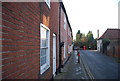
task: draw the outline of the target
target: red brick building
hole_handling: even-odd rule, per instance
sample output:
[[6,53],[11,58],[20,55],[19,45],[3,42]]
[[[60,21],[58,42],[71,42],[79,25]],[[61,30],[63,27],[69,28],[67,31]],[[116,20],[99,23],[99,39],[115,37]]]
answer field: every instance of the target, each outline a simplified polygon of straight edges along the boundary
[[[59,2],[53,2],[51,3],[51,10],[50,10],[50,26],[53,27],[51,29],[52,32],[53,32],[53,34],[55,34],[53,35],[55,38],[56,39],[56,49],[55,50],[56,50],[56,55],[54,57],[52,56],[53,62],[55,60],[57,61],[53,64],[52,62],[52,66],[53,66],[53,71],[52,71],[54,75],[57,73],[58,73],[58,69],[59,69],[59,39],[60,37],[59,37],[59,34],[60,32],[59,32],[59,7],[60,7],[60,3]],[[54,50],[51,50],[52,52],[55,53]],[[53,46],[52,48],[54,48]],[[54,43],[54,40],[53,40]],[[55,35],[55,36],[54,35]],[[55,44],[55,43],[54,44]],[[55,65],[54,65],[55,64]],[[56,69],[55,69],[56,68]],[[54,72],[55,71],[55,72]]]
[[65,8],[63,4],[61,4],[60,13],[61,11],[60,16],[60,32],[61,30],[60,35],[60,42],[64,44],[61,48],[61,65],[64,66],[65,62],[68,60],[70,52],[70,48],[72,47],[72,31],[68,18]]
[[[63,56],[60,59],[60,45],[61,41],[65,41],[65,46],[66,60],[67,56],[69,47],[67,46],[71,46],[72,40],[72,29],[71,29],[69,21],[64,6],[62,2],[2,2],[2,31],[1,36],[2,34],[2,41],[1,39],[2,45],[2,79],[51,79],[53,75],[55,75],[57,71],[56,70],[60,69],[61,64],[60,66],[61,59]],[[64,30],[63,29],[64,21],[66,22],[66,31]],[[66,18],[66,21],[63,19]],[[62,58],[63,62],[65,61]],[[63,15],[63,16],[60,15],[64,14]]]
[[[120,32],[119,34],[120,30],[120,29],[107,29],[103,35],[98,39],[102,39],[107,38],[110,40],[110,44],[107,46],[107,50],[105,52],[106,54],[114,57],[118,57],[120,60],[120,53],[119,55],[120,51]],[[104,48],[103,49],[104,51]]]

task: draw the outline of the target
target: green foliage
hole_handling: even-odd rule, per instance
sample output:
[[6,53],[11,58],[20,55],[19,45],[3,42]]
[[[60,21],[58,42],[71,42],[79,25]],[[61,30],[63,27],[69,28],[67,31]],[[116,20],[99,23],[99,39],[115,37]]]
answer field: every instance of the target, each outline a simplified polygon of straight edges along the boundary
[[76,40],[74,41],[74,45],[80,47],[86,46],[88,49],[90,46],[90,49],[96,49],[97,47],[97,43],[96,39],[94,39],[92,32],[93,31],[89,31],[87,35],[86,34],[86,37],[84,33],[80,33],[80,30],[78,30],[78,32],[76,34]]
[[81,37],[83,37],[81,38],[85,37],[85,35],[83,32]]
[[82,35],[80,32],[80,31],[79,29],[76,35],[76,41],[79,41],[81,39]]
[[80,30],[78,30],[77,34],[80,34]]
[[106,49],[110,42],[111,41],[107,38],[103,38],[105,39],[102,39],[103,47],[104,48]]
[[89,31],[87,35],[88,41],[88,43],[90,43],[94,40],[93,36],[92,31]]

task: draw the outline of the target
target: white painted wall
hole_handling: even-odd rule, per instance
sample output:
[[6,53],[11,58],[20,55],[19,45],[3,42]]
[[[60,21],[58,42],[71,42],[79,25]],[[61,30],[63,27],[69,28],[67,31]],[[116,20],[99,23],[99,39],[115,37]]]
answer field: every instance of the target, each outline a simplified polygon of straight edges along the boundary
[[97,48],[98,52],[102,51],[102,39],[98,39],[100,40],[97,40]]

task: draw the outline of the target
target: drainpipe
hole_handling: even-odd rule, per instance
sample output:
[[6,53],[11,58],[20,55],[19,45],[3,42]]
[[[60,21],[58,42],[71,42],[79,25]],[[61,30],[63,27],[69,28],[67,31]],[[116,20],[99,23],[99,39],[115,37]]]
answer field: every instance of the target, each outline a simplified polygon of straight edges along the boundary
[[62,59],[60,58],[62,57],[61,50],[62,52],[61,47],[61,40],[60,35],[61,37],[60,33],[61,35],[60,31],[61,21],[61,2],[58,3],[60,3],[59,10],[59,73],[61,73],[61,63]]
[[[42,3],[40,1],[39,5],[40,9],[40,21],[39,26],[41,22],[42,24]],[[41,73],[40,75],[41,70],[40,69],[41,69],[40,60],[42,59],[39,59],[39,68],[40,66],[39,70],[38,78],[40,79],[41,77]],[[39,53],[39,58],[40,58],[40,54]],[[39,29],[39,31],[40,31],[40,30]]]

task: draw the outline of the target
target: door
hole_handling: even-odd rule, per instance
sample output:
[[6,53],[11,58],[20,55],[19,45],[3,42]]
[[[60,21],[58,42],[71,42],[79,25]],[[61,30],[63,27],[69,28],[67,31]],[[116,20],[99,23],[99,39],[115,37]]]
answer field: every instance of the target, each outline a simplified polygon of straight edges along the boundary
[[57,35],[53,34],[53,76],[55,76],[56,68],[56,36]]

